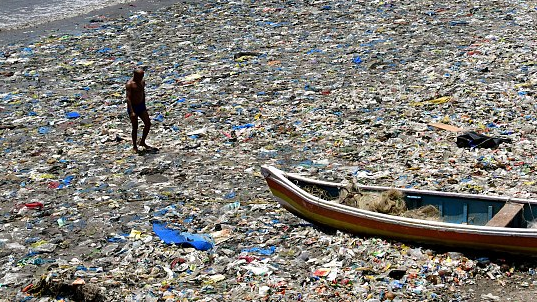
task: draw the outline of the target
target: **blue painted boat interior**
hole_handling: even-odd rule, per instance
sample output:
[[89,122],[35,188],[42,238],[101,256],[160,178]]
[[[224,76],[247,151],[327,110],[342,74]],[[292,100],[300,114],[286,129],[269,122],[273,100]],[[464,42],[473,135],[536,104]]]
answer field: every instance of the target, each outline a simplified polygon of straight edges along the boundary
[[[433,205],[440,211],[441,221],[445,222],[459,224],[478,225],[485,226],[500,210],[506,203],[501,200],[480,199],[478,194],[473,198],[469,198],[445,196],[441,196],[426,194],[405,194],[404,198],[406,205],[409,210],[419,208],[428,205]],[[537,217],[537,205],[525,204],[522,211],[520,211],[506,227],[521,228],[527,228],[529,223]],[[329,200],[333,200],[338,199],[340,188],[338,187],[315,184],[316,187],[324,191],[324,196],[320,197]],[[302,187],[313,184],[304,181],[290,178],[297,186]]]
[[472,199],[463,199],[440,196],[424,195],[405,195],[405,200],[408,208],[413,209],[428,205],[433,205],[439,210],[442,221],[452,223],[474,225],[485,225],[494,215],[498,213],[505,203],[502,201],[496,201]]

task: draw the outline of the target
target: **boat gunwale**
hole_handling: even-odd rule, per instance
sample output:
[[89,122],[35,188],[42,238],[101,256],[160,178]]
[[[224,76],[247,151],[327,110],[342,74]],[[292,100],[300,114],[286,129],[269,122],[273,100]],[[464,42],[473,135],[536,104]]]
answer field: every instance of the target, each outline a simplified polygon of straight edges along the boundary
[[[448,192],[428,190],[421,190],[415,189],[380,186],[371,186],[358,184],[358,188],[368,190],[382,191],[392,189],[400,191],[404,193],[426,194],[445,197],[453,197],[470,198],[505,202],[509,202],[529,204],[533,204],[537,205],[537,200],[512,197],[501,196],[483,195],[464,193]],[[281,173],[283,177],[288,179],[290,177],[301,181],[328,186],[341,187],[345,187],[347,184],[312,179],[295,173],[288,173],[271,166],[266,166],[276,169]]]
[[[537,229],[498,227],[460,224],[411,218],[374,212],[332,202],[315,196],[302,189],[291,181],[288,177],[313,184],[341,187],[345,185],[342,184],[307,178],[296,174],[287,173],[272,166],[263,165],[262,167],[269,173],[262,173],[266,177],[273,176],[273,179],[296,194],[309,203],[313,203],[333,211],[349,215],[391,224],[399,224],[403,226],[414,228],[446,231],[470,233],[484,235],[492,235],[529,237],[533,238],[537,237]],[[533,200],[517,198],[502,197],[457,193],[442,192],[425,190],[407,189],[401,189],[403,193],[427,194],[450,197],[473,198],[506,202],[525,203],[536,204],[537,201]],[[372,186],[360,186],[364,189],[371,188],[378,190],[395,189],[400,190],[399,188]],[[294,211],[302,212],[298,208]]]

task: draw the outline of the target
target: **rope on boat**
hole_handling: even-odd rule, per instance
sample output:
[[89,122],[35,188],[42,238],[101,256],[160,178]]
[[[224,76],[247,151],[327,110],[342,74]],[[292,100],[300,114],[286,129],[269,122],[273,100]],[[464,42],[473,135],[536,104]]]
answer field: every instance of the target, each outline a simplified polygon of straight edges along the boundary
[[350,183],[346,186],[339,189],[339,196],[335,196],[325,189],[317,185],[312,185],[302,186],[303,190],[317,197],[325,200],[332,201],[349,206],[361,209],[385,214],[396,215],[410,218],[414,218],[440,221],[440,214],[438,209],[434,205],[429,205],[415,209],[408,210],[406,204],[403,192],[394,189],[382,192],[377,192],[361,191],[356,183]]

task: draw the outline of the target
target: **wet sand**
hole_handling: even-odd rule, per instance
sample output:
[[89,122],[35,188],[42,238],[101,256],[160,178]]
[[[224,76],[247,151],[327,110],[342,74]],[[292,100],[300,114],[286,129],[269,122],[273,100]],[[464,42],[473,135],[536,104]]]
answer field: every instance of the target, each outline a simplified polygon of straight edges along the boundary
[[86,14],[29,27],[19,29],[7,30],[0,30],[0,45],[4,45],[21,42],[30,43],[42,38],[52,35],[75,34],[82,32],[84,25],[86,25],[96,16],[105,16],[110,19],[122,18],[127,17],[132,13],[140,10],[149,12],[157,10],[164,7],[168,7],[173,4],[182,1],[176,0],[152,0],[146,1],[140,0],[129,3],[121,4],[95,10]]

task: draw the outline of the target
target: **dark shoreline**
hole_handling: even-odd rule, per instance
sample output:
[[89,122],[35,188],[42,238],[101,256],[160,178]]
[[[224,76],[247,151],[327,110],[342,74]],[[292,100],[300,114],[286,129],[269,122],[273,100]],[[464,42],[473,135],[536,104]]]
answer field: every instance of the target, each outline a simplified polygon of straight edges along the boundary
[[2,46],[21,43],[26,44],[30,44],[47,36],[54,35],[79,33],[83,31],[86,24],[95,16],[105,16],[111,19],[126,17],[137,11],[145,11],[149,12],[170,6],[181,1],[179,0],[150,0],[148,1],[138,0],[128,3],[120,4],[99,9],[90,12],[86,14],[42,24],[35,26],[25,28],[9,30],[0,30],[0,47]]

